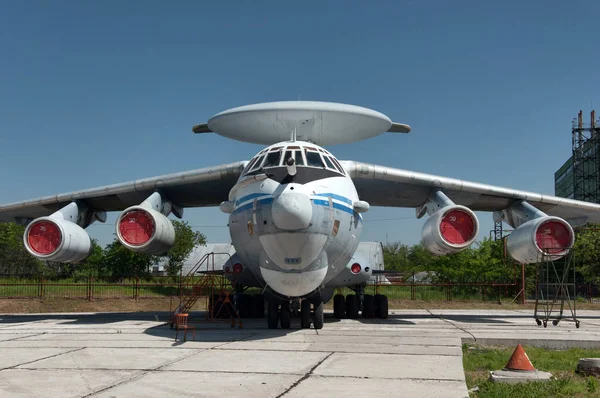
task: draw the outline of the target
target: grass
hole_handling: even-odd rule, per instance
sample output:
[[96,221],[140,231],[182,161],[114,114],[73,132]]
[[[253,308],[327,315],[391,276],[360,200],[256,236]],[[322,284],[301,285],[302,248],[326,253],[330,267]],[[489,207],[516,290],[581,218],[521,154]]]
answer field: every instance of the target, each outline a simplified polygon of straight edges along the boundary
[[489,381],[489,371],[498,370],[503,368],[514,351],[514,347],[507,348],[501,347],[486,347],[474,345],[463,344],[463,363],[465,371],[467,385],[469,389],[476,386],[480,389],[470,395],[474,397],[509,397],[513,398],[528,397],[600,397],[600,385],[598,379],[594,377],[585,377],[574,373],[580,358],[595,357],[600,357],[600,350],[582,349],[577,348],[566,350],[550,350],[527,346],[523,347],[536,369],[552,373],[554,377],[550,382],[541,382],[513,384],[493,383]]

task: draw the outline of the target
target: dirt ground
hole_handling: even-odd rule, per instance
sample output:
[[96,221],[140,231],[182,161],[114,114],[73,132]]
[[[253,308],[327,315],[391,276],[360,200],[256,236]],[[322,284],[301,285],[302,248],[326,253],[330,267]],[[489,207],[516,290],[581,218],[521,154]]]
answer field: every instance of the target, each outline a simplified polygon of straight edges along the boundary
[[[179,302],[177,298],[169,299],[171,298],[155,298],[151,299],[141,299],[137,300],[129,299],[107,299],[91,301],[76,299],[47,299],[43,300],[31,299],[6,299],[0,300],[0,314],[31,313],[49,313],[72,312],[139,312],[164,311],[166,312],[175,308]],[[193,310],[204,310],[206,307],[206,301],[201,299],[194,305]]]
[[[0,299],[0,314],[29,313],[85,312],[138,312],[167,311],[172,310],[178,305],[179,301],[177,297],[172,298],[132,299],[106,299],[90,301],[79,299]],[[523,309],[534,310],[534,303],[519,304],[466,301],[446,301],[390,300],[389,309],[501,309],[512,310]],[[576,303],[576,309],[600,310],[600,304]],[[194,305],[193,310],[200,311],[206,309],[206,299],[202,298]],[[332,310],[332,302],[325,305],[325,309]]]

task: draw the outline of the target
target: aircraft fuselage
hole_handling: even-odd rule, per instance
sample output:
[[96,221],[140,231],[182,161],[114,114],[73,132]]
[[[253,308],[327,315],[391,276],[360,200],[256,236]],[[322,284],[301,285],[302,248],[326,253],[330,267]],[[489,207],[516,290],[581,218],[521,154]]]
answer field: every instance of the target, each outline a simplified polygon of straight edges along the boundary
[[[229,225],[232,243],[244,266],[250,268],[256,278],[264,282],[278,294],[288,297],[300,297],[305,296],[326,285],[346,270],[348,264],[358,245],[362,227],[362,217],[353,206],[360,200],[353,183],[330,153],[311,143],[299,142],[286,142],[273,145],[260,152],[248,165],[230,194],[231,211]],[[290,157],[294,158],[293,166],[287,165]]]

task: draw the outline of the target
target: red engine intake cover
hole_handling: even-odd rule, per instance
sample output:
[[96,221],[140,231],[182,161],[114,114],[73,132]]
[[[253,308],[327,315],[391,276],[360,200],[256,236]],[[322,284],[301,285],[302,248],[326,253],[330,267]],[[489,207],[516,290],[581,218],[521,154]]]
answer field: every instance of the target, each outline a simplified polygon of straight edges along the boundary
[[443,238],[449,243],[458,245],[463,244],[472,239],[475,229],[475,222],[469,214],[461,210],[452,210],[445,214],[440,224],[440,232]]
[[562,223],[554,220],[550,220],[541,224],[536,231],[535,238],[537,246],[547,254],[558,254],[568,249],[571,239],[571,235],[569,229]]
[[54,223],[47,221],[41,221],[34,224],[29,230],[27,240],[30,247],[33,251],[42,255],[47,255],[56,251],[60,246],[62,239],[62,235],[59,227]]
[[123,239],[129,244],[135,246],[140,246],[148,242],[153,236],[156,229],[154,221],[150,214],[141,210],[133,210],[122,216],[119,223],[119,231]]

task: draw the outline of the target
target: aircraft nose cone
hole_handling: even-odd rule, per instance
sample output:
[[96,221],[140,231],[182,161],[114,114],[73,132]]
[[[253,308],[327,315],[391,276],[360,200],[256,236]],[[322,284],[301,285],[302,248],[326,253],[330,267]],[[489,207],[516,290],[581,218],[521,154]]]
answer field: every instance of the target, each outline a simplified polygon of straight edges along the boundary
[[312,207],[309,196],[299,192],[285,191],[275,198],[271,208],[273,221],[276,226],[283,230],[299,230],[308,228],[312,217]]

